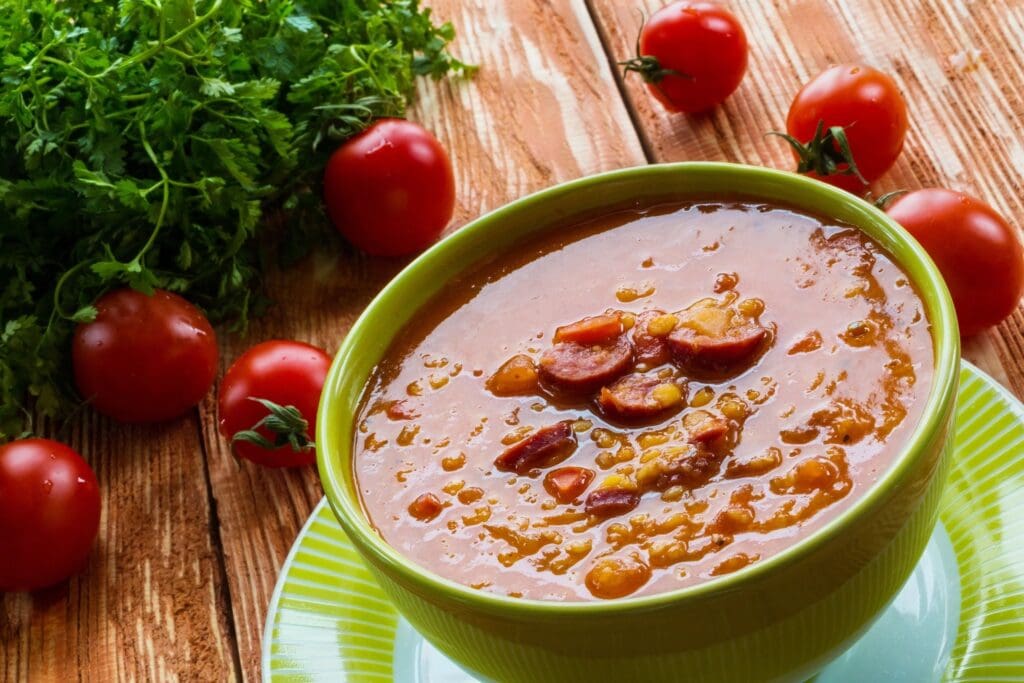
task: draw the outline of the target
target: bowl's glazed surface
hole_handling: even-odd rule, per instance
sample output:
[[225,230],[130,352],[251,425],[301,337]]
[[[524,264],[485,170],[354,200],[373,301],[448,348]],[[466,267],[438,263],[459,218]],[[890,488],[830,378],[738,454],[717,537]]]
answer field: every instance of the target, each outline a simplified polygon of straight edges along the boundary
[[[947,436],[954,402],[959,355],[955,315],[940,275],[920,246],[879,210],[843,191],[788,173],[728,164],[684,163],[625,169],[573,181],[523,198],[474,221],[422,255],[388,285],[357,321],[340,349],[325,386],[318,419],[318,462],[325,491],[339,521],[401,613],[441,651],[470,670],[498,681],[717,680],[796,680],[807,677],[851,643],[899,590],[922,552],[933,527],[948,458]],[[448,279],[482,258],[510,247],[529,235],[563,224],[574,216],[629,202],[728,194],[783,203],[860,227],[891,254],[915,284],[932,324],[936,368],[922,420],[899,457],[877,483],[824,528],[759,564],[713,581],[672,592],[615,601],[566,603],[523,600],[480,592],[439,577],[405,559],[383,541],[362,512],[353,480],[351,443],[356,413],[365,382],[402,326]]]

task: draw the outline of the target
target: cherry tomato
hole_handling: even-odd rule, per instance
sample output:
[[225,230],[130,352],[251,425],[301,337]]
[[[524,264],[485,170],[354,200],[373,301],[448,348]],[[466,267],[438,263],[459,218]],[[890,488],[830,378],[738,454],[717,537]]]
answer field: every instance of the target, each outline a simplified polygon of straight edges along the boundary
[[101,507],[99,490],[94,473],[82,457],[66,445],[46,439],[31,438],[0,445],[0,591],[33,590],[59,583],[83,568],[99,528]]
[[399,256],[418,252],[435,242],[453,215],[455,196],[455,182],[449,157],[436,138],[417,123],[396,119],[382,119],[345,143],[329,158],[324,177],[324,198],[332,223],[351,243],[369,254],[379,256]]
[[215,334],[206,317],[194,306],[178,295],[158,289],[151,296],[125,288],[110,292],[95,302],[98,314],[93,322],[79,325],[74,333],[72,355],[75,382],[80,393],[96,410],[121,422],[157,422],[177,417],[196,405],[207,393],[215,378],[218,365],[218,351]]
[[966,194],[945,189],[922,189],[899,197],[888,208],[886,212],[917,239],[927,251],[940,270],[950,291],[956,309],[961,335],[967,337],[1000,322],[1015,310],[1024,290],[1024,256],[1017,232],[989,205]]
[[673,3],[655,12],[642,28],[638,43],[638,57],[621,63],[626,72],[635,71],[642,75],[650,91],[669,111],[693,113],[707,110],[721,103],[738,87],[746,71],[748,52],[747,40],[743,27],[732,13],[714,3],[682,1]]
[[[894,81],[887,75],[871,67],[854,64],[844,64],[829,68],[804,85],[792,102],[787,119],[787,130],[800,171],[853,193],[862,194],[868,185],[890,169],[901,152],[908,125],[906,105]],[[832,131],[839,126],[848,144],[848,156],[842,148],[842,142]],[[853,172],[849,162],[851,157],[860,176]]]
[[[269,467],[287,467],[308,465],[316,461],[312,440],[316,426],[316,414],[322,389],[332,358],[321,349],[302,342],[275,340],[258,344],[250,348],[232,364],[221,382],[219,394],[219,424],[221,433],[233,442],[234,451],[238,456]],[[272,413],[279,418],[277,431],[260,422]],[[271,406],[252,399],[270,401]]]

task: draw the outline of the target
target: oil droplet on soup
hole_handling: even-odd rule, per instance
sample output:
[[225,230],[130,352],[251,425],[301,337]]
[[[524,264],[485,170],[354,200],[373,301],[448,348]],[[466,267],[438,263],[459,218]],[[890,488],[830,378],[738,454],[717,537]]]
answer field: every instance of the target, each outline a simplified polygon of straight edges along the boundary
[[919,422],[934,366],[930,326],[917,293],[883,249],[856,229],[782,206],[722,200],[671,204],[617,211],[558,229],[466,271],[415,315],[375,370],[359,408],[354,467],[365,512],[387,542],[415,562],[441,575],[485,591],[533,599],[604,600],[662,592],[742,571],[802,539],[845,509],[883,474]]

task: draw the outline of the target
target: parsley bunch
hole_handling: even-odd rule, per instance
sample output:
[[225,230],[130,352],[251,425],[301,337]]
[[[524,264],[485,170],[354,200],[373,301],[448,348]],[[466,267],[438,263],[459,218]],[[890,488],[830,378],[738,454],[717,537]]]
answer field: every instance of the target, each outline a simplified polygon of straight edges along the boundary
[[[73,325],[95,317],[92,301],[106,289],[127,284],[145,292],[157,287],[184,294],[216,320],[230,320],[240,328],[260,308],[259,281],[263,233],[278,233],[277,254],[292,261],[332,232],[321,210],[319,183],[327,159],[339,143],[378,117],[403,115],[415,75],[439,76],[468,69],[445,50],[454,33],[450,24],[438,26],[415,0],[0,0],[0,441],[23,432],[33,409],[47,416],[65,415],[74,404],[68,351]],[[285,216],[284,226],[272,232],[265,214]]]

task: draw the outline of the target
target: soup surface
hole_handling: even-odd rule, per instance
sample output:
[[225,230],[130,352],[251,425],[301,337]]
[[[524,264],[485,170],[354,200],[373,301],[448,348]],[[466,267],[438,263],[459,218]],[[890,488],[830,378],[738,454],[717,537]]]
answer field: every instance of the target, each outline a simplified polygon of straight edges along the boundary
[[932,339],[922,303],[907,278],[878,245],[855,229],[783,207],[729,200],[623,210],[552,232],[475,268],[448,286],[406,326],[372,376],[362,400],[354,446],[355,475],[366,513],[385,540],[404,555],[443,576],[482,590],[533,599],[574,600],[607,599],[666,591],[708,580],[763,560],[823,525],[865,492],[893,460],[919,420],[933,369]]

